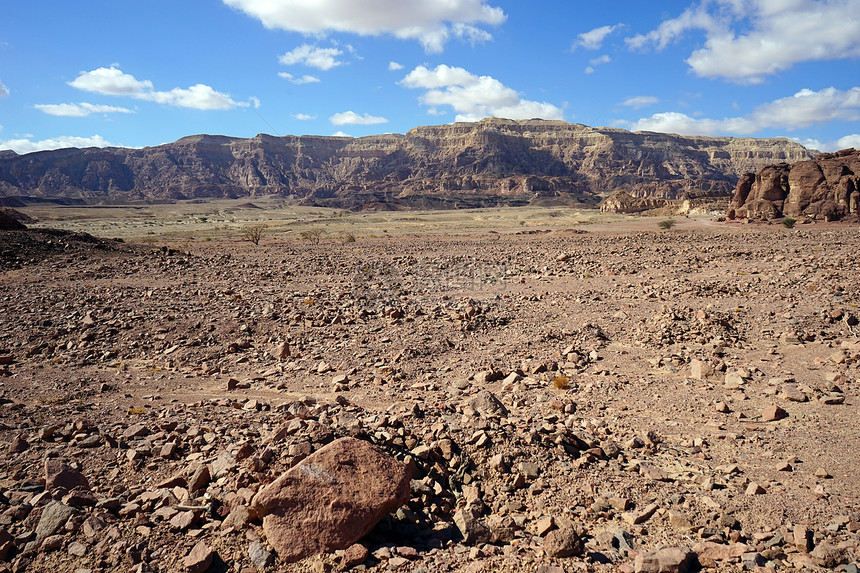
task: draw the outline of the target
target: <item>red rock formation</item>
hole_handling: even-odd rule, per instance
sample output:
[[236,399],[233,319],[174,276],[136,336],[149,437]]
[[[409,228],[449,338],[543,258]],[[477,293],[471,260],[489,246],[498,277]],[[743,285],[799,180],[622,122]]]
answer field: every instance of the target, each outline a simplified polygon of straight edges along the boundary
[[806,217],[818,220],[829,221],[857,215],[860,208],[860,152],[851,148],[834,153],[822,154],[811,160],[791,164],[783,163],[762,168],[756,175],[749,173],[740,178],[728,212],[728,218],[771,219],[781,217]]

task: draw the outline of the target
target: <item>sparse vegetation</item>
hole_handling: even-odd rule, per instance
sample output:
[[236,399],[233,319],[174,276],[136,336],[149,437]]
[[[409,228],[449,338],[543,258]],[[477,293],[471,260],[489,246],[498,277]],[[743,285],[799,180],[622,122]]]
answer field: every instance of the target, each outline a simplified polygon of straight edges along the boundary
[[556,376],[553,380],[553,386],[557,389],[562,390],[568,388],[569,384],[569,377],[562,375]]
[[318,245],[325,234],[325,230],[318,228],[310,229],[300,232],[300,237],[305,240],[309,241],[312,245]]
[[342,242],[343,244],[352,243],[356,242],[356,237],[351,233],[347,232],[344,236]]
[[790,229],[796,224],[797,220],[793,218],[787,217],[782,220],[782,225],[787,228]]
[[265,233],[266,225],[262,224],[254,224],[248,225],[242,228],[241,235],[242,239],[252,242],[255,245],[259,245],[262,238]]
[[669,219],[665,219],[659,222],[658,224],[659,228],[664,230],[668,230],[674,227],[676,223],[675,219],[670,218]]

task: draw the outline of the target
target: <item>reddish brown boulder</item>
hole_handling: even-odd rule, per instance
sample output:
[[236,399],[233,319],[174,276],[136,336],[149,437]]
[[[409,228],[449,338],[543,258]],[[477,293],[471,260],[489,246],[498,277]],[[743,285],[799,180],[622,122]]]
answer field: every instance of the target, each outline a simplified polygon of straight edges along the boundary
[[52,459],[45,460],[45,487],[47,492],[60,487],[70,490],[79,487],[87,490],[91,489],[85,476],[78,471],[72,468],[60,460]]
[[410,494],[410,475],[406,466],[367,442],[352,438],[341,438],[315,452],[260,491],[252,501],[252,510],[263,517],[263,528],[269,541],[284,562],[293,562],[319,553],[347,548],[367,533],[385,516],[407,501]]
[[201,540],[195,545],[187,556],[182,560],[183,570],[187,573],[202,573],[210,567],[214,558],[214,551]]
[[635,573],[685,573],[692,570],[697,561],[696,554],[687,548],[681,547],[665,547],[649,552],[642,552],[637,555],[635,561]]

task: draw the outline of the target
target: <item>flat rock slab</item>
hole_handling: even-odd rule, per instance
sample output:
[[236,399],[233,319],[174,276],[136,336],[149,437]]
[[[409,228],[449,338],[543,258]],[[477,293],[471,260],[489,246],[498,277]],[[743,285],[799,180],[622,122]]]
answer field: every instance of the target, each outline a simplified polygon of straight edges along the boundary
[[252,509],[263,517],[263,528],[269,542],[284,562],[294,562],[316,554],[347,548],[371,530],[383,517],[396,509],[408,500],[410,493],[410,475],[406,466],[367,442],[352,438],[341,438],[315,452],[260,491],[252,501]]

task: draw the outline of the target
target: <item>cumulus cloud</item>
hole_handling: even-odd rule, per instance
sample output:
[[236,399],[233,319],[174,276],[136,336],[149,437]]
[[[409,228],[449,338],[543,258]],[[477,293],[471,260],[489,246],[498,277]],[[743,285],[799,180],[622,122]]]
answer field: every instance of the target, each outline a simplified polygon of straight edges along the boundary
[[817,139],[805,138],[791,138],[795,141],[803,145],[808,149],[812,149],[825,152],[834,152],[839,150],[851,148],[860,149],[860,134],[851,134],[842,137],[834,141],[823,142]]
[[388,65],[388,70],[391,71],[396,71],[402,69],[403,69],[403,65],[399,63],[394,61],[390,61]]
[[370,125],[386,123],[389,121],[386,118],[377,116],[372,116],[366,113],[364,115],[360,115],[352,111],[345,111],[347,112],[337,113],[329,117],[330,122],[334,125]]
[[692,117],[686,114],[675,112],[658,113],[628,124],[632,130],[639,130],[676,133],[687,135],[751,135],[768,128],[782,129],[791,131],[813,125],[838,121],[860,121],[860,86],[843,91],[830,87],[817,91],[803,89],[791,96],[775,100],[756,107],[750,114],[744,116],[718,119]]
[[622,102],[622,105],[635,109],[639,109],[645,107],[653,105],[659,102],[659,99],[653,96],[633,96],[629,97]]
[[836,141],[836,149],[844,149],[849,148],[860,149],[860,134],[851,134],[841,138]]
[[325,71],[344,64],[338,60],[339,56],[343,55],[343,51],[336,48],[322,48],[307,44],[303,44],[288,52],[279,57],[279,63],[286,65],[304,64],[309,67],[313,67]]
[[7,87],[0,80],[0,97],[7,97],[10,93]]
[[249,105],[234,101],[229,95],[217,91],[205,84],[196,84],[186,88],[177,88],[167,91],[157,91],[150,80],[137,80],[133,75],[125,73],[113,65],[110,69],[103,67],[90,71],[80,73],[78,77],[68,84],[77,89],[105,95],[122,96],[179,107],[202,110],[226,110]]
[[387,34],[402,39],[412,39],[420,41],[427,52],[440,52],[449,39],[458,38],[473,42],[490,40],[492,35],[478,26],[485,25],[500,25],[507,17],[501,8],[490,6],[483,0],[413,0],[406,2],[399,0],[319,0],[311,3],[306,0],[223,0],[225,4],[261,21],[264,26],[268,28],[318,35],[330,32],[343,32],[373,36]]
[[529,119],[533,118],[554,119],[563,119],[563,111],[550,103],[525,100],[515,91],[490,76],[477,76],[462,68],[440,65],[432,70],[419,65],[399,83],[406,88],[428,90],[418,99],[421,103],[429,107],[432,114],[438,113],[437,106],[450,106],[457,113],[455,121],[475,121],[492,116],[514,119]]
[[279,72],[278,76],[291,82],[298,85],[312,83],[317,83],[321,81],[320,79],[314,76],[307,74],[300,76],[295,76],[292,74],[285,72]]
[[98,134],[90,137],[62,136],[36,141],[25,138],[0,141],[0,149],[10,149],[19,154],[31,153],[32,152],[65,148],[76,147],[80,148],[89,147],[108,147],[113,145]]
[[652,46],[659,50],[692,30],[704,31],[706,39],[704,46],[694,51],[686,61],[697,76],[713,78],[719,77],[742,83],[759,83],[767,76],[783,71],[801,62],[834,60],[860,57],[860,43],[855,41],[860,33],[860,0],[752,0],[745,2],[734,0],[704,0],[699,4],[692,6],[675,18],[664,21],[655,30],[625,39],[631,48],[640,49]]
[[610,25],[599,27],[578,35],[576,40],[573,45],[574,48],[578,47],[582,47],[586,49],[595,50],[600,49],[606,37],[624,25],[620,24]]
[[297,120],[304,121],[315,120],[317,116],[301,113],[297,113],[292,115],[293,118]]
[[611,62],[611,57],[608,55],[603,55],[596,58],[591,59],[589,62],[590,65],[585,68],[585,74],[592,74],[595,70],[595,66],[605,64]]
[[47,104],[35,104],[35,108],[49,115],[67,117],[84,117],[96,113],[124,113],[129,114],[135,111],[122,107],[106,105],[99,105],[83,102],[79,103]]

